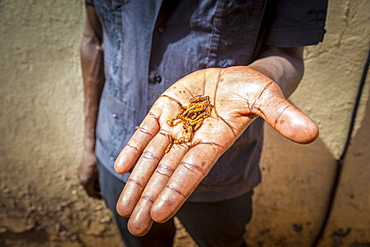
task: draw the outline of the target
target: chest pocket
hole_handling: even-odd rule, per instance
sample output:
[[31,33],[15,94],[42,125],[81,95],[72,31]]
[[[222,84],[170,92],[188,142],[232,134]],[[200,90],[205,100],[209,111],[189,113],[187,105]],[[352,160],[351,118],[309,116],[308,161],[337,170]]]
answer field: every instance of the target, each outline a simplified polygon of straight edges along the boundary
[[264,0],[223,0],[218,2],[218,7],[214,17],[212,20],[213,33],[210,56],[210,66],[214,66],[222,68],[237,65],[245,65],[251,62],[260,32],[261,25],[266,4]]

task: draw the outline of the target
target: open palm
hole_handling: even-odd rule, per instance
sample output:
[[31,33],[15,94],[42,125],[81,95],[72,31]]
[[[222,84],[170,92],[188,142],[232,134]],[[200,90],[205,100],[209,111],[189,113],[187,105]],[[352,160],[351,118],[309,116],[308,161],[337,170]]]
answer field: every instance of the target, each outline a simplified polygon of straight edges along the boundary
[[[173,216],[207,174],[218,159],[236,140],[256,117],[261,117],[284,136],[298,143],[307,143],[312,141],[318,136],[318,128],[310,119],[289,103],[285,99],[279,87],[269,78],[254,70],[244,66],[221,69],[208,69],[195,72],[176,82],[161,95],[117,159],[115,165],[115,170],[119,173],[127,172],[136,164],[126,185],[117,203],[117,212],[123,216],[130,217],[128,227],[131,233],[138,236],[143,235],[149,230],[153,221],[164,222]],[[167,124],[167,120],[174,118],[178,111],[178,105],[188,105],[190,99],[197,95],[209,96],[213,108],[210,116],[206,118],[199,129],[195,131],[191,143],[174,145],[168,153],[164,152],[172,141],[182,136],[183,128],[180,124],[172,127]]]

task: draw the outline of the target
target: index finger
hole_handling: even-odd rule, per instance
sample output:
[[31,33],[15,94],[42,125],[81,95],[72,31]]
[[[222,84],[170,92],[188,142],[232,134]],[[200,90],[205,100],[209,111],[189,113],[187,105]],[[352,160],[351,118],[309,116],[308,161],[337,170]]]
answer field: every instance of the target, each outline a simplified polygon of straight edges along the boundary
[[155,113],[151,110],[146,116],[141,124],[128,142],[115,161],[114,168],[117,173],[123,174],[129,171],[138,159],[147,145],[160,130],[159,118],[160,112]]

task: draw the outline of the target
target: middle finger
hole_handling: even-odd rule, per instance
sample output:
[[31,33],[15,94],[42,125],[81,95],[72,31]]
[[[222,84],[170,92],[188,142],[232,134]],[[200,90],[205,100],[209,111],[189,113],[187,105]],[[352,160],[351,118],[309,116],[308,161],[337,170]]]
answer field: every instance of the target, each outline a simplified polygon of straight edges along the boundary
[[181,145],[174,145],[169,153],[165,155],[161,161],[150,179],[143,192],[140,198],[138,203],[132,213],[128,223],[128,228],[131,233],[137,236],[141,236],[147,233],[151,226],[153,221],[150,215],[151,207],[155,200],[165,187],[168,181],[177,167],[179,163],[189,149],[188,145],[183,144]]

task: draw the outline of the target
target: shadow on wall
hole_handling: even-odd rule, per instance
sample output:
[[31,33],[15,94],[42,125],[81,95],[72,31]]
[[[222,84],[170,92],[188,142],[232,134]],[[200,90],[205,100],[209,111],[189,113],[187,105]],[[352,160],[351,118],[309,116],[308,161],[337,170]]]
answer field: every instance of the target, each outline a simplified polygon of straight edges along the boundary
[[[353,133],[353,134],[344,163],[341,177],[332,213],[328,223],[325,238],[331,237],[336,246],[344,245],[357,246],[370,246],[370,180],[370,130],[370,99],[369,95],[370,87],[370,77],[368,72],[366,83],[362,95],[362,104],[359,109],[365,107],[364,118],[359,122],[358,118],[355,126],[360,126]],[[367,96],[367,102],[364,100]],[[365,238],[366,242],[360,242],[364,240]]]
[[329,182],[332,178],[335,165],[335,160],[331,152],[319,138],[314,143],[307,145],[300,145],[292,142],[286,139],[266,124],[265,127],[265,141],[261,165],[262,175],[262,182],[255,190],[253,209],[253,217],[251,222],[247,227],[247,243],[254,247],[257,244],[261,246],[288,246],[301,245],[306,243],[308,244],[303,246],[309,246],[317,232],[323,213],[327,199],[329,188]]
[[[330,150],[320,138],[310,145],[298,145],[287,140],[266,124],[265,132],[266,137],[261,166],[263,177],[263,183],[256,188],[254,199],[254,215],[252,221],[247,227],[246,241],[252,246],[258,245],[263,246],[311,246],[320,228],[323,221],[336,168],[336,159]],[[331,215],[322,241],[319,246],[370,246],[370,240],[362,242],[370,237],[370,185],[369,181],[370,173],[369,165],[370,155],[370,134],[368,126],[370,125],[370,100],[365,101],[366,97],[362,97],[362,107],[366,107],[364,116],[360,123],[355,124],[360,127],[355,131],[345,160],[341,178]],[[368,96],[369,86],[369,76],[364,91],[363,96]],[[346,140],[338,140],[340,144]]]

